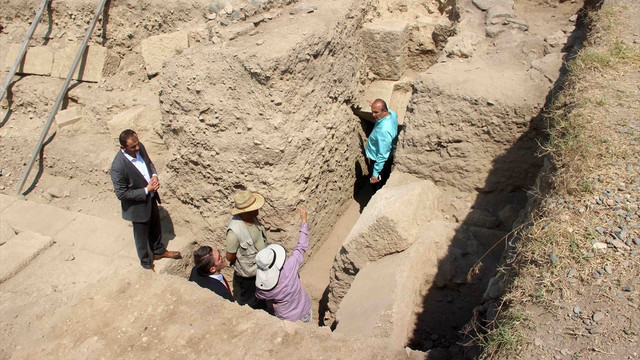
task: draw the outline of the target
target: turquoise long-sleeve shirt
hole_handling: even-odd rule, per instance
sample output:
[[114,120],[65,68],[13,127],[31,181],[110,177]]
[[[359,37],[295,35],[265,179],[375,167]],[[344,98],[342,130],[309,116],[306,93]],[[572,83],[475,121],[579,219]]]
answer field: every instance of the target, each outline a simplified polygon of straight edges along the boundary
[[397,115],[394,111],[388,109],[389,115],[377,121],[367,141],[365,149],[366,157],[375,162],[372,176],[378,177],[383,168],[385,163],[389,157],[392,150],[393,144],[397,135],[398,124]]

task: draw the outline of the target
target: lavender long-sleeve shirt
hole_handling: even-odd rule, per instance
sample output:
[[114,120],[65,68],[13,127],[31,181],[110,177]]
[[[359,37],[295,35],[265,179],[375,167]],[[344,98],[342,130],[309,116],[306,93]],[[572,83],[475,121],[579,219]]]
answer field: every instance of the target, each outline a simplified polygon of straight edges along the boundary
[[268,291],[256,289],[256,297],[267,300],[272,302],[275,315],[280,319],[294,322],[300,320],[311,311],[311,302],[309,296],[302,286],[299,277],[298,272],[309,244],[308,231],[308,223],[301,223],[298,243],[296,247],[289,258],[287,258],[281,270],[279,280],[276,286],[272,289]]

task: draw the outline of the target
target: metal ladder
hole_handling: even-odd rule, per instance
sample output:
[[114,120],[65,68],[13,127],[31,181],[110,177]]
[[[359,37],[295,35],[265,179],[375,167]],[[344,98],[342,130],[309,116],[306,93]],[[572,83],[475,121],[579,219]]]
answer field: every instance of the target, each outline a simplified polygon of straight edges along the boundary
[[[109,0],[100,0],[86,34],[70,68],[67,76],[58,95],[55,103],[50,113],[37,143],[30,158],[30,160],[16,189],[16,195],[20,195],[22,189],[30,173],[35,162],[36,158],[42,147],[45,139],[67,91],[71,80],[75,72],[77,67],[84,55],[87,47],[88,42],[95,27],[95,25],[106,4]],[[37,15],[25,40],[23,46],[18,57],[14,63],[14,72],[10,72],[6,81],[6,85],[8,85],[24,55],[27,44],[32,35],[46,5],[51,0],[43,0],[40,10]],[[4,95],[5,87],[2,94]]]
[[17,71],[18,66],[19,66],[23,59],[27,49],[29,40],[31,39],[46,7],[48,7],[51,1],[52,0],[43,0],[37,13],[28,31],[19,51],[18,55],[15,60],[3,85],[2,91],[0,94],[0,100],[3,98],[13,77]]

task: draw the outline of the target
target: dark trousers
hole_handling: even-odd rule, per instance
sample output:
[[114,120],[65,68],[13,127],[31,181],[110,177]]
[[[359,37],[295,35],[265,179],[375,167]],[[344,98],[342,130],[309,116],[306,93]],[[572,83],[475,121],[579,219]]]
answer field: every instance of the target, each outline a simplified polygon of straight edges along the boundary
[[256,292],[256,288],[255,283],[256,277],[244,277],[240,276],[234,272],[233,281],[233,296],[236,301],[239,305],[248,305],[254,309],[259,309],[266,310],[266,301],[256,298],[255,294]]
[[166,251],[166,247],[162,242],[162,233],[158,207],[157,203],[154,198],[152,201],[152,211],[150,219],[146,222],[133,222],[133,232],[137,253],[142,267],[149,269],[152,267],[154,259],[154,254],[160,255]]
[[[374,184],[371,184],[372,188],[374,194],[381,188],[385,185],[391,173],[391,169],[393,162],[393,156],[390,155],[386,161],[380,174],[378,174],[382,177],[381,181]],[[369,165],[368,169],[369,171],[369,179],[373,175],[373,171],[376,161],[369,159]]]

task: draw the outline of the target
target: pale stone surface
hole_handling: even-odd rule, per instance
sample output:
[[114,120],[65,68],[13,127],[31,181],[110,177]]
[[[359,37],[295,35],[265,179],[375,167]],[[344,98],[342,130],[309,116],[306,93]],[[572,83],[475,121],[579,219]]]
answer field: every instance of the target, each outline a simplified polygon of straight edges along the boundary
[[23,231],[3,244],[0,253],[0,279],[0,283],[4,282],[26,267],[30,261],[43,251],[50,247],[54,243],[52,238],[48,236],[43,236],[30,231]]
[[[95,45],[88,45],[84,55],[81,59],[72,77],[73,79],[91,82],[99,82],[102,78],[103,70],[106,58],[106,48]],[[80,43],[73,43],[67,45],[64,49],[57,51],[54,56],[53,66],[51,72],[51,76],[62,78],[66,78],[80,46]]]
[[419,180],[413,176],[397,172],[393,172],[386,186],[374,195],[356,223],[347,236],[331,270],[331,278],[329,286],[329,296],[328,311],[325,317],[325,324],[332,322],[341,301],[348,291],[355,275],[369,263],[391,254],[403,251],[413,244],[421,226],[438,216],[436,212],[438,190],[432,182]]
[[[46,205],[32,202],[20,201],[21,200],[13,202],[0,212],[0,217],[2,221],[8,223],[17,231],[29,230],[47,236],[53,236],[77,217],[77,214],[69,212]],[[12,198],[5,195],[0,195],[1,198]],[[24,216],[25,213],[32,213],[32,216]]]
[[536,70],[543,74],[551,83],[555,83],[560,75],[560,70],[562,66],[564,53],[550,53],[541,59],[537,59],[531,62],[531,67]]
[[400,138],[394,163],[398,169],[441,184],[464,190],[483,189],[490,191],[512,186],[526,188],[531,185],[543,160],[534,155],[538,146],[535,138],[542,135],[543,123],[531,121],[538,113],[538,104],[530,100],[544,97],[548,90],[548,84],[543,83],[539,86],[521,86],[532,83],[524,67],[519,65],[500,64],[497,58],[492,64],[486,63],[473,64],[455,61],[439,63],[417,76],[414,93],[407,109],[405,134]]
[[348,293],[342,301],[336,316],[338,323],[335,333],[361,337],[371,337],[388,342],[395,347],[400,347],[408,343],[412,336],[415,322],[415,309],[422,301],[421,289],[430,287],[438,271],[439,262],[446,254],[450,243],[454,236],[458,225],[439,221],[427,223],[416,242],[405,251],[387,256],[369,264],[357,274]]
[[141,51],[144,58],[146,68],[148,76],[152,76],[157,74],[162,70],[163,62],[166,58],[172,57],[181,52],[188,47],[188,32],[184,31],[179,31],[174,33],[157,35],[144,39],[141,43]]
[[372,72],[381,79],[386,80],[399,80],[406,68],[406,58],[408,35],[408,22],[401,20],[379,20],[364,25],[362,31],[362,39],[367,58],[367,65]]
[[2,244],[12,237],[16,236],[16,233],[13,228],[4,222],[0,221],[0,244]]
[[54,119],[60,128],[67,126],[72,125],[82,120],[82,116],[79,113],[78,107],[71,107],[64,110],[59,111]]
[[[28,48],[22,61],[17,70],[18,73],[27,74],[31,74],[48,76],[51,74],[54,56],[54,52],[50,48],[42,46]],[[19,53],[21,44],[11,44],[7,50],[4,67],[5,71],[9,71]]]

